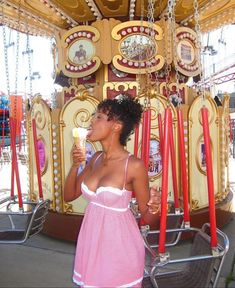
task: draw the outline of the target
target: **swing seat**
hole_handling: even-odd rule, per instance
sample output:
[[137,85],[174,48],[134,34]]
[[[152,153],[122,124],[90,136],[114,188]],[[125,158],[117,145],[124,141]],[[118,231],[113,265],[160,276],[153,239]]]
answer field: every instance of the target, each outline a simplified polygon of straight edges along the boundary
[[[190,247],[189,255],[182,257],[187,247],[185,245],[182,253],[182,246],[180,252],[180,257],[175,255],[172,261],[170,258],[165,261],[159,261],[159,256],[153,257],[151,261],[148,262],[148,269],[145,270],[146,276],[143,282],[143,287],[159,287],[157,288],[166,287],[171,287],[175,288],[186,287],[216,287],[221,269],[227,252],[229,247],[229,241],[227,236],[217,228],[217,233],[218,245],[216,253],[212,253],[212,249],[210,243],[211,239],[210,234],[210,226],[207,222],[200,230],[195,228],[179,229],[183,232],[190,233],[195,233],[192,244]],[[172,249],[176,249],[177,246],[173,246]]]
[[[180,238],[182,232],[177,230],[175,232],[174,229],[182,228],[184,227],[183,214],[182,212],[178,213],[168,213],[167,216],[167,220],[166,227],[169,231],[166,235],[166,246],[173,246],[177,244]],[[141,230],[142,230],[142,236],[143,238],[147,248],[149,248],[153,249],[158,247],[159,237],[160,231],[158,230],[150,230],[148,226],[144,226]]]
[[[0,243],[5,244],[21,244],[25,242],[29,238],[37,234],[42,230],[50,204],[50,200],[44,200],[37,203],[36,202],[26,201],[23,203],[24,207],[24,212],[16,211],[16,203],[18,207],[18,203],[15,201],[10,201],[7,206],[7,211],[3,212],[1,210],[0,215],[1,219],[0,224]],[[7,223],[6,224],[6,219],[10,219],[11,227],[6,227]],[[6,226],[2,228],[1,226]]]

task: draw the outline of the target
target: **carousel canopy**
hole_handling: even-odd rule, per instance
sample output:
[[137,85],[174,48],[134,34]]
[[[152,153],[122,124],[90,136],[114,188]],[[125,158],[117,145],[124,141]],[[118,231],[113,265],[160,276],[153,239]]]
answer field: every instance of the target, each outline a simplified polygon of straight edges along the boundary
[[[144,0],[65,0],[1,0],[0,23],[15,29],[35,35],[40,35],[51,36],[62,30],[68,30],[76,26],[83,24],[88,24],[100,19],[114,18],[121,21],[136,20],[142,19],[147,20],[148,18],[149,7],[151,7],[151,12],[155,21],[167,16],[167,0],[152,0],[149,6],[150,1]],[[202,32],[207,32],[226,24],[230,24],[235,22],[235,0],[198,0],[197,3],[200,16],[200,24]],[[184,25],[193,26],[194,22],[195,4],[195,0],[176,0],[175,13],[176,22]]]

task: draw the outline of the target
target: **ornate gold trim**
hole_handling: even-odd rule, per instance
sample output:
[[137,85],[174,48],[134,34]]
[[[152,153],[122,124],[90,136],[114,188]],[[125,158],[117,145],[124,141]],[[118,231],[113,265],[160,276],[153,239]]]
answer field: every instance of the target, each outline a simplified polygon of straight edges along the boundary
[[[119,91],[120,91],[121,94],[121,91],[127,92],[126,91],[134,89],[138,90],[138,86],[139,86],[138,82],[134,81],[130,81],[132,82],[108,82],[103,85],[103,99],[106,99],[108,95],[107,94],[107,89],[109,88],[110,90]],[[122,87],[122,89],[119,88]]]
[[201,69],[199,65],[198,57],[199,53],[199,48],[197,44],[197,34],[191,29],[187,27],[178,27],[176,30],[176,43],[172,44],[177,46],[175,48],[176,50],[176,59],[174,59],[174,63],[178,71],[187,76],[195,76],[199,74]]
[[[128,21],[123,23],[116,25],[113,29],[111,33],[113,39],[118,42],[118,54],[114,56],[112,62],[115,68],[121,71],[132,74],[145,74],[147,70],[150,73],[159,70],[164,66],[165,60],[162,55],[157,54],[158,48],[157,41],[163,41],[163,29],[158,25],[154,23],[151,27],[151,32],[155,35],[149,35],[150,33],[149,23],[146,21]],[[146,47],[151,45],[152,55],[148,56],[148,52],[146,55]],[[127,47],[125,42],[129,43]],[[143,43],[143,39],[145,39],[145,43]],[[133,49],[130,48],[133,46]],[[124,45],[124,47],[120,46]],[[130,42],[132,45],[131,47]]]
[[95,27],[91,26],[82,25],[73,28],[63,34],[61,38],[61,49],[64,49],[62,58],[60,62],[62,63],[62,72],[67,76],[73,78],[79,78],[84,77],[93,73],[98,69],[101,63],[100,58],[96,54],[96,47],[95,43],[100,39],[100,32]]

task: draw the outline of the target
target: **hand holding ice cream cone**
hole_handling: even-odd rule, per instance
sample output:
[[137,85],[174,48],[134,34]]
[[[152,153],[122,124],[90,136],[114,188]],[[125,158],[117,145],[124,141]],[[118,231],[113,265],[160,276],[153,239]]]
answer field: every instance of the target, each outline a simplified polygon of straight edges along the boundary
[[80,163],[86,160],[86,150],[85,152],[86,144],[86,137],[88,132],[87,129],[80,127],[76,128],[73,128],[72,132],[74,140],[75,146],[75,147],[73,150],[73,161],[76,166]]

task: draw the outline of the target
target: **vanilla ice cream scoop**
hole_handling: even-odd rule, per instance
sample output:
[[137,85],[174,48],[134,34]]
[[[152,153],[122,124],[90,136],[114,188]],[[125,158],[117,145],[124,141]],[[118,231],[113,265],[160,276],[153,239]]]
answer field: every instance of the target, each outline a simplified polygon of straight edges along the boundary
[[86,139],[88,131],[87,129],[80,127],[76,128],[73,128],[72,131],[73,136],[75,144],[80,146],[81,148],[85,148]]

